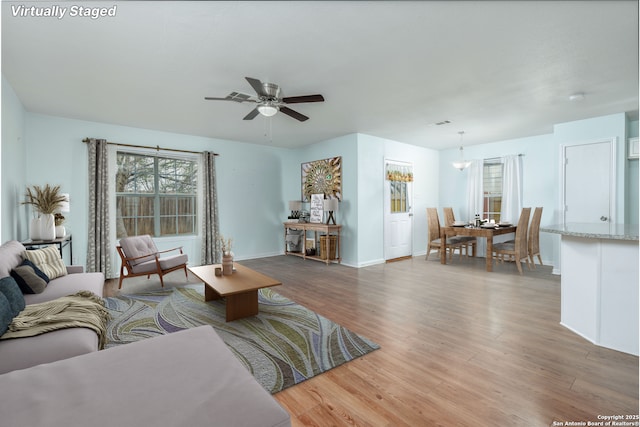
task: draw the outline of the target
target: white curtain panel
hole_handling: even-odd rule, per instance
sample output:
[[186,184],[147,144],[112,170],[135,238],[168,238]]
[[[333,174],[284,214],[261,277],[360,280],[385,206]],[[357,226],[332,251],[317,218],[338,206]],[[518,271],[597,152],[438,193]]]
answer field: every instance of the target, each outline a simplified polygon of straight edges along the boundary
[[522,209],[522,174],[521,157],[518,155],[510,155],[503,158],[504,169],[503,172],[503,192],[502,196],[501,221],[509,221],[515,224],[517,223]]
[[483,209],[483,160],[472,160],[468,170],[467,199],[467,209],[466,216],[463,216],[462,220],[473,220],[476,214],[482,215]]

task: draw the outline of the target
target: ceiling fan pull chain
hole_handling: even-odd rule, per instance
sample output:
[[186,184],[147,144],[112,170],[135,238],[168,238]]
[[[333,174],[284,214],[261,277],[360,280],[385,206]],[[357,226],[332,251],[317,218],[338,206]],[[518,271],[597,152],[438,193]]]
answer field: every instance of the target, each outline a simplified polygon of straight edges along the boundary
[[[273,143],[272,136],[272,117],[266,117],[265,115],[264,120],[264,135],[265,139],[269,138],[268,139],[271,144]],[[268,130],[267,127],[267,122],[268,124]]]

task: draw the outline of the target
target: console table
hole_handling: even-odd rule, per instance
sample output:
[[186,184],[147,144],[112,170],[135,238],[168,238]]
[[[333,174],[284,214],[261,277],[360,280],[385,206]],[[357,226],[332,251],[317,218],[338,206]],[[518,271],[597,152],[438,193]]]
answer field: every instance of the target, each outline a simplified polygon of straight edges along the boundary
[[64,257],[62,251],[64,247],[69,246],[69,254],[70,256],[69,265],[73,265],[72,242],[72,234],[68,234],[63,237],[50,240],[34,240],[28,239],[20,242],[28,249],[35,248],[43,246],[57,245],[60,252],[61,257]]
[[[313,223],[284,222],[285,255],[292,255],[301,257],[305,259],[311,259],[324,262],[328,265],[333,262],[336,263],[341,263],[341,243],[340,234],[342,226],[333,224]],[[289,251],[287,245],[287,238],[288,230],[302,230],[302,252]],[[308,232],[314,232],[314,242],[316,242],[316,247],[319,252],[314,255],[306,255],[306,237]],[[330,236],[335,236],[335,257],[331,258],[331,240]],[[324,252],[327,257],[323,259],[320,254],[320,244],[325,243]],[[324,233],[327,237],[323,241],[318,239],[318,233]]]

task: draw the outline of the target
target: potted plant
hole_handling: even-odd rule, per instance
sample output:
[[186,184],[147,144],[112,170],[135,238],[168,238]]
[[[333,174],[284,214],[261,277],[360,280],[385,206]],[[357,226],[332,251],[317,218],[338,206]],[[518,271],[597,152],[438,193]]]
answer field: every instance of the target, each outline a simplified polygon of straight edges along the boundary
[[66,197],[60,193],[60,186],[51,186],[47,184],[43,187],[37,186],[27,187],[24,204],[29,204],[33,206],[36,212],[40,213],[39,217],[31,221],[30,232],[30,236],[32,240],[53,240],[56,236],[54,212],[59,208],[61,202],[66,201]]
[[65,237],[66,233],[66,229],[63,225],[65,221],[65,217],[60,212],[56,212],[54,215],[55,229],[55,236],[56,238],[60,238]]

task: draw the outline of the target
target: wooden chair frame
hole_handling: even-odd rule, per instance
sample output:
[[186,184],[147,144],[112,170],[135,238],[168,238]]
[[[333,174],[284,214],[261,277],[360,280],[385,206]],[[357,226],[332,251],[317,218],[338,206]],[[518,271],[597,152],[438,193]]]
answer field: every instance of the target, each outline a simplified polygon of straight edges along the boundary
[[[473,248],[477,243],[477,238],[470,236],[457,236],[450,238],[453,241],[460,241],[467,257],[473,252]],[[444,207],[443,209],[445,221],[445,226],[450,227],[455,223],[455,216],[452,207]]]
[[516,231],[515,241],[513,243],[509,242],[498,243],[493,245],[493,254],[487,254],[487,256],[491,256],[503,262],[505,254],[515,261],[517,267],[520,274],[523,274],[521,263],[523,259],[526,263],[530,271],[531,269],[528,247],[528,241],[527,237],[528,233],[529,220],[531,212],[531,208],[523,208],[521,212]]
[[[441,249],[441,229],[438,214],[436,208],[427,208],[428,234],[428,242],[425,260],[427,260],[432,249]],[[452,259],[454,249],[458,249],[461,259],[462,255],[462,242],[449,238],[447,241],[447,247],[449,250],[449,259]]]
[[528,242],[528,250],[530,261],[535,270],[534,256],[538,256],[537,257],[541,266],[544,265],[541,258],[540,251],[539,239],[540,231],[540,225],[543,207],[536,207],[533,214],[530,225],[529,229]]
[[[122,248],[119,244],[116,248],[122,261],[121,263],[119,283],[118,289],[121,289],[123,280],[128,278],[146,275],[148,279],[153,274],[158,274],[161,282],[161,286],[164,287],[163,276],[173,271],[184,269],[185,275],[188,278],[187,264],[181,264],[168,269],[162,270],[160,263],[160,254],[169,252],[179,250],[180,254],[183,254],[182,247],[178,247],[157,252],[154,254],[148,254],[137,257],[127,258]],[[148,257],[155,254],[156,271],[134,273],[130,262],[139,259]],[[125,268],[127,272],[125,273]]]

